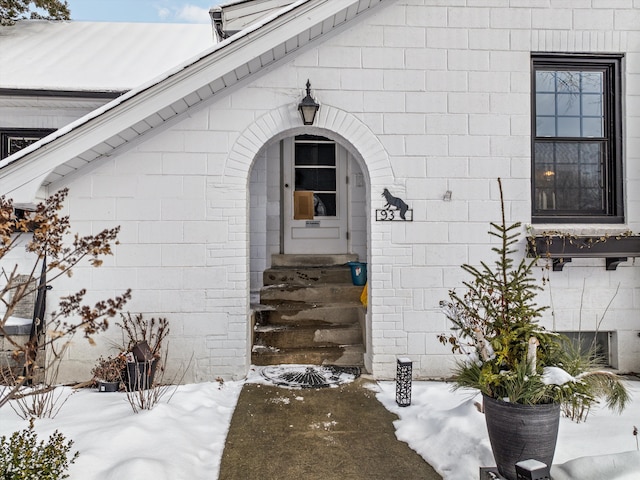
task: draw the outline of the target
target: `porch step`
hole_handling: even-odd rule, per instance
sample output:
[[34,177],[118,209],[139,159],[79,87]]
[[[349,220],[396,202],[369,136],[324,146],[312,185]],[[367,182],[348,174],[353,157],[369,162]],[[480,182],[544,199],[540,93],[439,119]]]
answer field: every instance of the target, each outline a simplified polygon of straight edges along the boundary
[[279,349],[326,347],[362,344],[362,330],[359,324],[355,323],[354,324],[321,326],[257,326],[255,330],[254,345],[267,345]]
[[291,303],[282,303],[275,305],[258,305],[254,307],[256,322],[257,326],[275,325],[286,326],[319,326],[349,324],[364,321],[364,312],[361,303],[354,304],[353,302],[345,303],[334,303],[326,305],[312,305],[296,302]]
[[339,283],[348,284],[352,282],[351,277],[351,268],[345,264],[338,266],[294,267],[289,266],[273,267],[264,271],[263,276],[263,285],[279,285],[283,284],[294,285],[301,285],[306,286]]
[[326,254],[320,255],[298,254],[273,254],[272,257],[272,267],[323,267],[343,265],[351,261],[358,261],[358,256],[355,254],[336,254],[332,255]]
[[353,286],[351,279],[351,269],[345,263],[358,260],[357,255],[273,255],[272,260],[273,267],[264,272],[264,286],[260,292],[260,305],[254,305],[254,323],[252,358],[253,365],[299,364],[363,366],[365,310],[360,301],[363,286]]
[[342,283],[340,284],[332,284],[311,286],[291,285],[283,284],[266,286],[261,290],[260,297],[261,303],[266,304],[272,304],[296,302],[303,302],[311,305],[311,308],[317,304],[345,303],[352,302],[360,302],[363,286],[355,286],[351,284]]
[[288,349],[278,349],[273,347],[257,346],[253,347],[252,361],[254,365],[260,366],[286,364],[338,365],[341,366],[364,366],[363,359],[364,349],[362,345],[352,346],[341,346],[307,349],[302,348]]

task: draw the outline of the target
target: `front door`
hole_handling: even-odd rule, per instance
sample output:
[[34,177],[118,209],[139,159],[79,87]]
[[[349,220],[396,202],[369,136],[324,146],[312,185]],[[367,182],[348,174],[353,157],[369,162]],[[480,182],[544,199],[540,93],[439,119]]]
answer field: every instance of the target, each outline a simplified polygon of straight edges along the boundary
[[347,151],[333,141],[323,137],[310,135],[301,135],[283,141],[283,238],[285,254],[329,254],[348,253],[348,204],[346,182]]

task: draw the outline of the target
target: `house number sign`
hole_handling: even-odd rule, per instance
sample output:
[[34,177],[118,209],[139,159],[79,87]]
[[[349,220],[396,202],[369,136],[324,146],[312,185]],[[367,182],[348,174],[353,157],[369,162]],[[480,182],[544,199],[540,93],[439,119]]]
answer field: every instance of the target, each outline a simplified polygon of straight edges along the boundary
[[393,196],[386,187],[383,191],[382,195],[385,199],[386,203],[385,207],[381,209],[376,209],[376,221],[413,221],[413,211],[401,198]]

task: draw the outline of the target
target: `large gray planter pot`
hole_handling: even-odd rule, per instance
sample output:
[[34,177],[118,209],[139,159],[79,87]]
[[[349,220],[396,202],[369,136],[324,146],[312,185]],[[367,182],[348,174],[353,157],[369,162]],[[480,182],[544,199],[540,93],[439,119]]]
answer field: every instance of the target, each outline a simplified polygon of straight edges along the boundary
[[128,362],[126,369],[126,387],[128,392],[146,390],[152,388],[154,384],[154,380],[157,364],[157,360],[155,359],[150,362]]
[[490,441],[497,466],[500,474],[510,480],[516,480],[515,464],[523,460],[534,459],[542,462],[550,467],[553,461],[558,431],[560,415],[560,404],[524,405],[505,402],[483,395],[485,417]]

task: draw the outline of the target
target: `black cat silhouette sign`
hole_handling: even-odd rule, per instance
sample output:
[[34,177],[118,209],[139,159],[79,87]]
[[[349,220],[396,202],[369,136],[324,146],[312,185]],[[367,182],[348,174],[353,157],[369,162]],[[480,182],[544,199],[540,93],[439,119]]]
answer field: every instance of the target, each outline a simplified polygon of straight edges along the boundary
[[376,221],[413,221],[413,211],[404,200],[391,194],[387,188],[385,188],[382,194],[386,203],[383,209],[376,209]]

